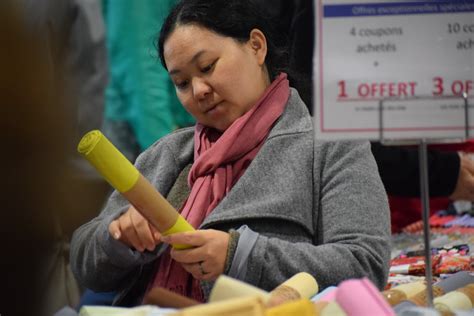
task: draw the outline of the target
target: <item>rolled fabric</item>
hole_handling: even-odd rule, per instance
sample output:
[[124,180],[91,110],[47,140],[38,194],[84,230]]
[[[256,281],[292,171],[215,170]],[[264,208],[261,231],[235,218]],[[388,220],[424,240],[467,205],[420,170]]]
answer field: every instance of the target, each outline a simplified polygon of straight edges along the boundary
[[[438,297],[474,282],[474,275],[468,271],[460,271],[446,279],[441,280],[432,286],[433,294],[434,298]],[[412,306],[427,306],[427,291],[423,291],[416,294],[394,306],[395,312],[401,312],[406,308]]]
[[292,277],[281,284],[270,292],[270,297],[267,303],[267,306],[276,306],[285,302],[302,299],[309,299],[317,293],[319,289],[318,284],[314,277],[308,273],[304,272],[301,272],[296,274]]
[[401,301],[406,300],[421,292],[426,290],[426,284],[423,282],[412,282],[414,283],[403,284],[395,287],[389,290],[383,291],[382,294],[390,305],[394,306],[400,303]]
[[249,284],[233,278],[223,275],[219,276],[215,282],[209,297],[209,302],[213,302],[225,300],[238,297],[246,297],[251,295],[260,297],[267,307],[273,307],[289,301],[312,298],[311,297],[318,292],[318,285],[313,276],[305,272],[301,272],[296,274],[292,277],[281,284],[270,292],[268,292]]
[[229,277],[225,275],[220,275],[215,282],[209,296],[209,303],[223,301],[236,298],[243,297],[253,296],[258,297],[265,303],[269,300],[269,293],[261,289],[249,284],[239,280]]
[[[91,163],[94,167],[107,181],[107,182],[119,192],[164,236],[179,232],[193,231],[194,229],[169,203],[156,189],[127,159],[99,130],[93,130],[84,135],[77,147],[78,152]],[[186,245],[178,245],[176,244],[172,246],[177,249],[190,248]]]
[[316,301],[318,302],[314,302],[314,306],[315,314],[316,316],[320,316],[321,315],[323,310],[328,306],[329,302],[325,301]]
[[310,300],[306,299],[300,299],[286,302],[280,305],[274,307],[268,308],[265,312],[265,316],[316,316],[316,308],[314,304]]
[[[468,271],[461,271],[456,273],[448,278],[433,284],[433,296],[434,298],[438,297],[474,282],[474,274]],[[406,300],[401,301],[401,302],[393,307],[397,314],[416,306],[427,306],[427,291],[423,291],[419,293]]]
[[347,316],[348,314],[334,301],[329,302],[325,301],[317,301],[319,302],[314,302],[315,312],[315,316]]
[[265,316],[265,309],[261,298],[257,296],[249,296],[245,297],[239,297],[222,301],[209,303],[186,308],[180,310],[176,313],[168,314],[171,316],[220,316],[224,315],[241,316]]
[[472,310],[474,307],[474,283],[473,283],[463,287],[439,297],[435,298],[433,302],[435,309],[441,312],[453,312],[457,310]]
[[342,309],[350,316],[366,315],[389,316],[395,316],[395,312],[393,310],[383,297],[379,291],[368,278],[365,277],[361,279],[352,279],[341,282],[338,287],[336,294],[335,300]]

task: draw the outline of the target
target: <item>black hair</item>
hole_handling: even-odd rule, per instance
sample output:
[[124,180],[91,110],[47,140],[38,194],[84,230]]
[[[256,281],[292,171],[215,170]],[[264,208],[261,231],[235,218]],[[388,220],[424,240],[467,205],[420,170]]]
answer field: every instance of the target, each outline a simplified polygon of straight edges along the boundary
[[163,66],[167,69],[164,58],[164,43],[177,26],[183,25],[194,24],[203,27],[220,35],[232,38],[240,43],[244,43],[248,41],[252,29],[258,29],[264,33],[267,41],[267,52],[265,63],[271,80],[275,79],[280,72],[288,72],[288,52],[285,46],[287,41],[273,29],[270,22],[254,3],[250,0],[181,0],[172,10],[163,24],[160,32],[157,45],[160,59]]

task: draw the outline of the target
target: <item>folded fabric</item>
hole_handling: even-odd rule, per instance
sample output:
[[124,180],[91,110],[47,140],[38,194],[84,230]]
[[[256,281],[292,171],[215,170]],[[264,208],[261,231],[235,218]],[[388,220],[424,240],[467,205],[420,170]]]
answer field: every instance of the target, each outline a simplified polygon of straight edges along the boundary
[[[418,256],[416,257],[411,257],[395,259],[391,260],[390,273],[401,274],[418,275],[422,276],[425,275],[425,271],[426,267],[425,258],[424,256]],[[431,256],[432,269],[434,269],[438,264],[441,258],[439,255]]]
[[448,256],[442,256],[441,260],[435,269],[435,274],[450,274],[455,273],[461,271],[469,271],[471,267],[472,257],[469,255],[464,256],[460,255],[452,255]]
[[464,215],[444,224],[445,227],[459,226],[466,227],[474,227],[474,217],[473,217],[468,214],[466,214]]

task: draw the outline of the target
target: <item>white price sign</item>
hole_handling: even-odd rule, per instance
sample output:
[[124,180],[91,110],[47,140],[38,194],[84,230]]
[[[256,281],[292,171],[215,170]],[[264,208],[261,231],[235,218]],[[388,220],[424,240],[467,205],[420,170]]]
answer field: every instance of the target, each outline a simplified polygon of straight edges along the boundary
[[[314,115],[317,128],[317,137],[326,139],[351,138],[378,139],[382,127],[384,137],[404,139],[415,138],[449,138],[465,136],[466,121],[470,130],[474,130],[474,0],[454,1],[374,1],[365,3],[352,1],[315,0],[316,34],[314,68]],[[469,106],[469,114],[466,119],[466,99]],[[383,110],[381,116],[379,109],[381,99]]]

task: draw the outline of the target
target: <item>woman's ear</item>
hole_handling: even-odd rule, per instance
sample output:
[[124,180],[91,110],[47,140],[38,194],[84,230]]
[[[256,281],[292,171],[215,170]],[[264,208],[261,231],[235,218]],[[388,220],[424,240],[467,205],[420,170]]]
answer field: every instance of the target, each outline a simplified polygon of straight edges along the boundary
[[251,49],[255,54],[257,58],[259,65],[264,65],[266,56],[267,54],[267,45],[266,38],[262,31],[258,29],[253,29],[250,33],[248,44],[249,44]]

